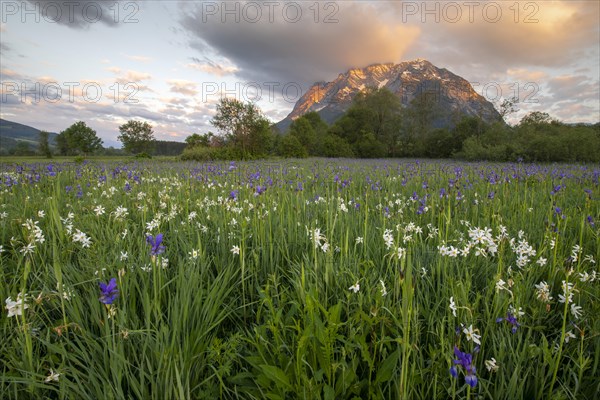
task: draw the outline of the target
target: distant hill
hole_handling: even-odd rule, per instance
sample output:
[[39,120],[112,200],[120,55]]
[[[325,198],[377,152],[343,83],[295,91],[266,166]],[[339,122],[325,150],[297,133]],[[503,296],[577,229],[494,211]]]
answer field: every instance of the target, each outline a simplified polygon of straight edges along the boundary
[[[2,119],[0,119],[0,154],[8,154],[10,150],[16,147],[20,141],[28,144],[33,151],[38,147],[39,134],[40,130],[26,125]],[[49,133],[49,142],[51,146],[54,146],[57,135],[56,133]]]

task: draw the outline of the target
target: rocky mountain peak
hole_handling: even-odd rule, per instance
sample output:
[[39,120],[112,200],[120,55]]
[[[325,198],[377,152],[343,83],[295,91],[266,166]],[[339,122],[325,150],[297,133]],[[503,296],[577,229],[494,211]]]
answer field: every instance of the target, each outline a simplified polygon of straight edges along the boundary
[[[317,111],[326,122],[331,123],[338,118],[350,107],[355,96],[368,87],[385,87],[400,98],[403,106],[407,107],[417,95],[425,93],[433,95],[439,103],[440,107],[449,114],[478,115],[488,122],[499,119],[499,115],[492,104],[483,97],[476,93],[468,81],[443,68],[439,68],[423,58],[396,64],[392,63],[374,64],[361,68],[351,68],[344,73],[340,73],[336,79],[330,82],[317,82],[298,100],[290,114],[276,125],[282,132],[287,129],[293,120],[308,112]],[[448,126],[451,121],[438,121],[437,126]]]

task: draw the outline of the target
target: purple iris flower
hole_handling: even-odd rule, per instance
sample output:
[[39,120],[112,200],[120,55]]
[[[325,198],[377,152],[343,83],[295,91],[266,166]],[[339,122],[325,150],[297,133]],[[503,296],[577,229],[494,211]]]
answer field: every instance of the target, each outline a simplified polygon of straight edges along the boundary
[[453,360],[454,365],[450,368],[450,373],[455,379],[458,375],[458,371],[456,366],[460,366],[464,368],[465,372],[465,382],[472,387],[475,387],[477,383],[476,370],[475,366],[473,364],[473,359],[471,354],[462,352],[455,345],[454,349],[454,353],[457,359]]
[[551,192],[551,195],[553,195],[559,192],[564,186],[562,185],[559,185],[555,186]]
[[595,224],[591,215],[587,216],[587,221],[590,226],[593,227],[595,226]]
[[116,278],[113,278],[107,283],[100,282],[99,285],[101,293],[99,300],[104,304],[110,305],[115,301],[119,294],[119,290],[117,288]]
[[234,191],[231,191],[229,195],[229,199],[233,200],[237,200],[238,195],[238,191],[236,190],[232,190]]
[[499,323],[503,321],[505,321],[510,324],[512,325],[511,331],[514,335],[516,333],[518,326],[520,326],[515,316],[513,315],[509,312],[506,318],[502,318],[502,317],[496,319],[496,322]]
[[160,234],[157,234],[155,238],[151,235],[148,235],[146,239],[147,243],[151,245],[152,246],[151,251],[151,255],[154,256],[164,253],[165,249],[165,246],[161,245],[163,238],[163,234],[159,233]]

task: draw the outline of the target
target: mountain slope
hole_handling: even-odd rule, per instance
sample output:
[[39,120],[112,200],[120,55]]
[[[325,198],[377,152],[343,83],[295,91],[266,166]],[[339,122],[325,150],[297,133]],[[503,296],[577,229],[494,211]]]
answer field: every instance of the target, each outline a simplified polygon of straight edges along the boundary
[[[29,144],[31,148],[37,148],[38,144],[40,130],[26,125],[2,119],[0,119],[0,153],[4,153],[15,147],[20,142],[25,142]],[[49,142],[51,146],[55,144],[55,140],[58,135],[55,133],[49,133]]]
[[485,121],[490,122],[501,118],[492,104],[483,97],[474,91],[469,82],[445,69],[438,68],[426,60],[420,59],[401,63],[376,64],[363,68],[353,68],[340,75],[333,82],[317,82],[299,99],[291,113],[276,125],[282,133],[286,130],[293,120],[310,111],[317,111],[326,122],[331,123],[341,116],[351,105],[354,98],[360,91],[368,87],[385,87],[400,98],[403,106],[407,107],[416,96],[423,94],[434,96],[445,116],[435,121],[433,125],[439,127],[451,125],[450,115],[480,115]]

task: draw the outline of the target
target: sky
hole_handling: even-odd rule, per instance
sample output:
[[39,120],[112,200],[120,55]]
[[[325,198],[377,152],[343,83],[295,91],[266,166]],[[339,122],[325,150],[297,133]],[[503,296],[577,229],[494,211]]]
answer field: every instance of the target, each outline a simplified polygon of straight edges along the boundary
[[509,123],[516,123],[529,111],[543,111],[564,122],[600,122],[600,1],[348,1],[236,1],[0,0],[0,117],[56,133],[81,120],[97,131],[105,146],[120,147],[118,127],[131,119],[147,121],[153,126],[156,139],[182,141],[191,134],[215,131],[210,121],[222,96],[255,102],[273,123],[283,119],[315,81],[331,81],[351,67],[364,67],[372,64],[425,59],[468,80],[477,92],[497,105],[505,98],[519,97],[518,111],[509,117]]

